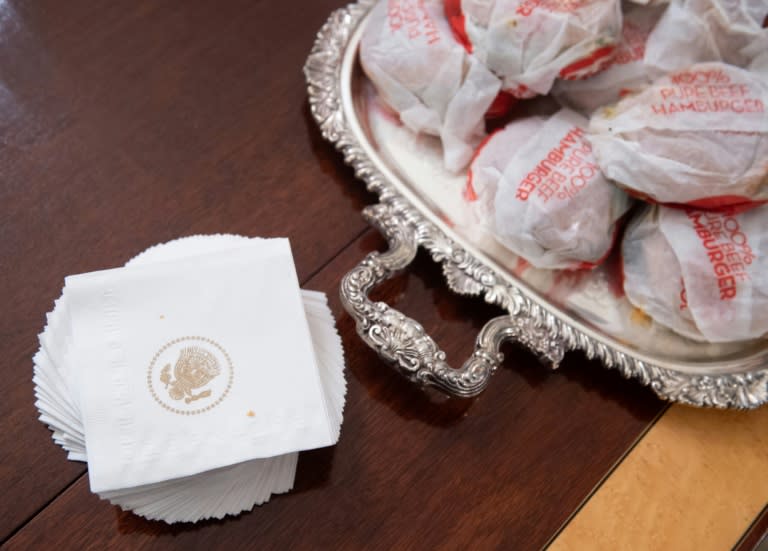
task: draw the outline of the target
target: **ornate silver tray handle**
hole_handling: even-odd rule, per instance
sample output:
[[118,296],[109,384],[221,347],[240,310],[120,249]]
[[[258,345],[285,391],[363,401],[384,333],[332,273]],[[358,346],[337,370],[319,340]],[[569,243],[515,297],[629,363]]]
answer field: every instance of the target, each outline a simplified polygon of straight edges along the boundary
[[[402,373],[415,382],[435,386],[452,395],[466,397],[476,396],[487,386],[491,375],[503,359],[499,349],[504,340],[513,339],[528,346],[556,367],[562,358],[565,350],[564,342],[547,327],[534,322],[530,316],[518,315],[496,317],[487,323],[478,335],[474,352],[461,369],[451,368],[445,361],[445,354],[417,322],[382,302],[372,303],[366,294],[375,286],[409,265],[415,256],[419,242],[417,229],[404,223],[384,204],[365,208],[364,217],[387,237],[390,247],[389,251],[383,254],[373,252],[343,278],[340,291],[344,306],[356,320],[357,330],[362,339],[385,359],[393,363]],[[451,286],[456,290],[463,288],[465,294],[478,294],[470,289],[475,280],[466,276],[454,274]],[[454,264],[448,262],[444,265],[462,269],[461,260]],[[422,229],[429,232],[429,226]]]
[[[343,305],[355,320],[359,336],[406,377],[419,384],[436,387],[453,396],[470,397],[483,392],[503,358],[499,350],[502,343],[510,339],[525,345],[553,367],[557,367],[567,350],[583,350],[589,358],[599,358],[604,365],[651,387],[661,398],[698,406],[753,408],[768,402],[768,344],[765,340],[727,345],[703,345],[692,343],[663,329],[616,323],[629,318],[627,304],[605,292],[610,274],[601,271],[567,284],[567,298],[543,285],[548,275],[535,273],[523,279],[510,270],[509,256],[491,243],[443,222],[457,212],[449,199],[418,183],[439,180],[439,169],[425,177],[421,171],[433,170],[395,145],[397,131],[376,119],[373,95],[357,64],[357,49],[364,20],[374,1],[362,0],[332,13],[320,31],[304,69],[308,87],[311,111],[325,139],[335,144],[355,173],[379,198],[379,204],[365,208],[362,215],[386,236],[390,249],[384,253],[372,252],[343,278],[340,291]],[[462,295],[482,295],[487,302],[499,305],[509,313],[489,320],[479,333],[473,353],[460,369],[447,365],[445,355],[419,323],[382,302],[372,302],[367,295],[376,286],[410,264],[420,245],[429,251],[435,261],[441,263],[449,288]]]

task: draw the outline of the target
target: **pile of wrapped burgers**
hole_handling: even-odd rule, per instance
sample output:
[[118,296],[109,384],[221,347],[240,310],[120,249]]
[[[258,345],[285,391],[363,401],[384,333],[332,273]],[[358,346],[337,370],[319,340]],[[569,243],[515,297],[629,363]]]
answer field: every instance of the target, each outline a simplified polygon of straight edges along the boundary
[[[442,144],[445,168],[468,174],[463,196],[498,241],[537,268],[579,270],[595,268],[619,245],[627,300],[660,323],[696,341],[723,342],[765,337],[768,329],[768,0],[638,0],[634,3],[611,0],[380,0],[370,15],[361,43],[360,60],[381,99],[411,131],[437,136]],[[525,113],[519,102],[550,93],[562,108],[552,116],[509,116],[509,112]],[[511,121],[488,135],[489,120]]]

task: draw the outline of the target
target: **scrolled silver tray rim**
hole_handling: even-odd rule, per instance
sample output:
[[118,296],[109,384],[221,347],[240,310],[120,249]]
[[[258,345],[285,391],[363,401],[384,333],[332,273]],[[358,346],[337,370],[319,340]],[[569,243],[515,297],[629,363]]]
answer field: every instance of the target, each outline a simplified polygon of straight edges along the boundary
[[[570,316],[544,304],[519,281],[469,245],[459,244],[440,220],[373,156],[356,129],[358,125],[343,88],[350,78],[350,67],[355,55],[349,43],[376,0],[360,0],[333,12],[319,32],[304,68],[311,112],[325,139],[334,144],[368,189],[379,196],[379,204],[364,209],[364,217],[387,237],[391,249],[383,254],[371,253],[342,280],[340,295],[345,308],[355,320],[359,336],[403,374],[419,384],[435,386],[449,394],[466,397],[481,393],[502,359],[499,348],[504,339],[521,342],[556,368],[567,350],[581,350],[590,358],[597,358],[607,367],[650,387],[663,399],[695,406],[743,409],[754,408],[768,402],[768,371],[765,354],[756,355],[735,365],[720,366],[729,373],[694,371],[684,363],[662,362],[605,340]],[[483,296],[486,301],[503,307],[510,314],[491,319],[478,335],[474,353],[459,370],[445,364],[445,355],[418,323],[383,303],[373,303],[366,297],[371,288],[407,266],[415,256],[418,245],[424,247],[435,261],[441,263],[449,288],[460,294]]]

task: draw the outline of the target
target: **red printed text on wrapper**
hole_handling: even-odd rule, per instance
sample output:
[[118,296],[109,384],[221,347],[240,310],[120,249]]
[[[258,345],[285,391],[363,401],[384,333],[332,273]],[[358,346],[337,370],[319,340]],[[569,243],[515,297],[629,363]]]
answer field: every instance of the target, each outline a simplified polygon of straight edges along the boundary
[[680,300],[679,309],[682,311],[688,308],[687,296],[687,292],[685,286],[684,280],[681,276],[680,281],[680,287],[681,289],[679,295]]
[[617,50],[613,59],[612,63],[616,65],[622,65],[637,61],[642,60],[645,54],[645,49],[649,31],[641,28],[631,21],[625,20],[623,24],[621,45]]
[[743,232],[737,218],[730,213],[709,212],[692,210],[686,210],[687,217],[691,221],[693,229],[706,253],[712,269],[712,275],[716,278],[720,301],[731,300],[737,296],[739,282],[749,280],[748,268],[756,258],[756,254],[750,246],[747,235]]
[[525,177],[520,183],[516,191],[516,198],[521,201],[527,201],[533,192],[546,203],[553,198],[564,200],[572,198],[582,189],[599,175],[599,169],[593,158],[591,146],[584,138],[584,129],[577,127],[572,127],[560,141],[558,145],[550,150],[542,160]]
[[387,5],[388,7],[387,15],[390,31],[394,33],[402,31],[405,32],[410,40],[415,40],[423,36],[428,45],[432,45],[438,43],[441,39],[441,35],[434,21],[425,6],[423,0],[389,0]]
[[744,113],[762,113],[766,110],[764,103],[752,89],[746,84],[733,82],[729,75],[721,70],[702,70],[700,71],[684,71],[670,76],[671,84],[658,87],[659,102],[650,104],[651,112],[656,115],[670,115],[683,112],[705,113],[726,112],[739,114]]

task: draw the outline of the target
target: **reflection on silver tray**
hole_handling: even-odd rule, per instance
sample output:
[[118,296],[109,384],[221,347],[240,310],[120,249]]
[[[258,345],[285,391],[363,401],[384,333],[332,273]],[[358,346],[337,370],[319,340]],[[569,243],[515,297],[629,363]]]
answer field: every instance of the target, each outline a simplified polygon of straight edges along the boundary
[[[362,0],[333,13],[318,35],[305,67],[311,110],[325,138],[335,144],[360,179],[379,196],[380,204],[364,209],[364,216],[388,238],[390,250],[383,254],[372,253],[342,279],[341,291],[342,303],[356,321],[359,336],[412,381],[425,385],[432,385],[456,396],[474,396],[485,388],[502,359],[498,347],[508,338],[523,343],[555,368],[567,350],[583,350],[589,358],[599,358],[604,365],[653,388],[662,398],[698,406],[754,408],[768,401],[768,343],[765,339],[726,344],[698,344],[634,314],[631,305],[617,293],[617,271],[609,266],[580,274],[534,269],[520,271],[517,257],[477,229],[459,194],[466,178],[442,170],[440,144],[433,138],[415,135],[400,126],[377,102],[375,91],[362,73],[357,60],[358,46],[367,13],[375,2]],[[482,295],[487,302],[501,305],[509,314],[490,320],[479,333],[473,354],[459,370],[448,366],[443,353],[418,323],[385,304],[370,302],[366,293],[412,261],[419,245],[427,249],[434,260],[441,263],[449,287],[459,294]]]

